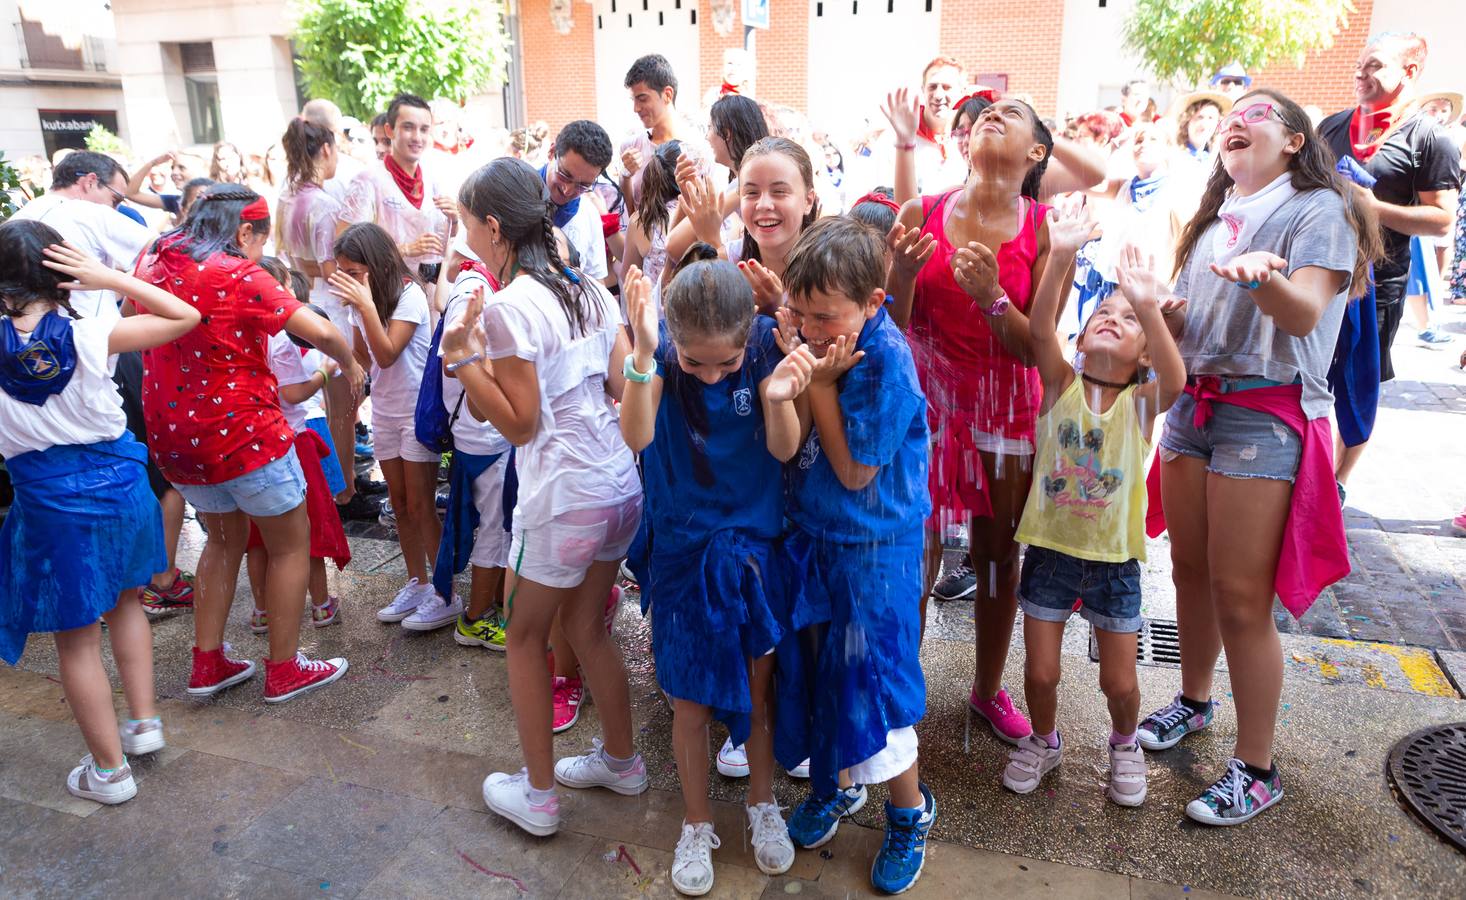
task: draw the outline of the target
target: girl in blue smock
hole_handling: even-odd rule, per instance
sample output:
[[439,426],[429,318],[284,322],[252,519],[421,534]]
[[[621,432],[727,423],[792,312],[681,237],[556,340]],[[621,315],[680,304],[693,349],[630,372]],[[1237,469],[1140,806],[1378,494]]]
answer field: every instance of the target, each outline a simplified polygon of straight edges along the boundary
[[786,357],[778,350],[773,319],[755,315],[754,292],[735,266],[723,261],[700,261],[681,269],[662,297],[666,320],[659,328],[650,280],[632,266],[622,287],[636,346],[624,369],[627,381],[619,423],[628,446],[643,454],[646,537],[630,560],[652,620],[653,649],[658,681],[674,702],[673,743],[687,812],[672,869],[673,884],[685,894],[704,894],[712,882],[711,849],[718,847],[707,792],[709,717],[726,722],[736,743],[746,743],[751,774],[746,804],[757,865],[768,875],[784,873],[795,853],[772,793],[773,750],[768,696],[773,666],[772,650],[780,637],[769,596],[785,583],[773,570],[773,544],[781,532],[783,516],[782,463],[795,456],[801,429],[793,401],[808,383],[815,359],[806,348]]

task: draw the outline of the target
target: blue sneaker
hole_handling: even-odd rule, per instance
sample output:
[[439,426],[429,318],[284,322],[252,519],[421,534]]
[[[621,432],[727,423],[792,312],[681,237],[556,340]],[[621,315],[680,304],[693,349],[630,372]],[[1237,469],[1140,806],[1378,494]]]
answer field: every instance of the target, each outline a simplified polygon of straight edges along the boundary
[[357,458],[364,459],[369,459],[373,457],[373,447],[370,441],[366,441],[358,440],[354,446],[354,453]]
[[935,820],[936,806],[933,795],[925,784],[920,784],[920,790],[925,801],[924,809],[919,810],[893,807],[888,801],[885,806],[887,824],[884,840],[872,866],[871,877],[872,885],[878,890],[891,894],[904,893],[916,883],[923,867],[927,834]]
[[828,797],[820,798],[811,793],[793,811],[788,820],[788,828],[791,841],[798,847],[806,849],[819,848],[835,836],[842,818],[854,815],[864,806],[869,797],[865,785],[854,785],[848,788],[838,789]]

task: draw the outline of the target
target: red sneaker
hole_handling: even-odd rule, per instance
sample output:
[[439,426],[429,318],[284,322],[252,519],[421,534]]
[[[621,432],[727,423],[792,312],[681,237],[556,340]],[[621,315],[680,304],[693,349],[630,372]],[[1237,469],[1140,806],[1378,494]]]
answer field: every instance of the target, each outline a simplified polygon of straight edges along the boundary
[[328,660],[311,660],[299,651],[294,658],[278,663],[265,660],[266,673],[264,699],[268,704],[287,701],[298,695],[333,682],[341,677],[347,670],[348,664],[346,658],[335,658]]
[[194,588],[192,582],[192,577],[174,568],[174,579],[170,586],[160,589],[148,584],[142,588],[140,597],[145,613],[152,618],[172,612],[187,611],[194,609]]
[[247,680],[252,677],[256,670],[255,664],[249,661],[233,659],[225,654],[231,649],[227,643],[221,647],[207,652],[194,647],[192,672],[187,692],[191,696],[210,696],[224,689]]
[[573,678],[557,676],[553,678],[553,703],[552,732],[556,734],[564,732],[575,725],[580,715],[580,707],[584,697],[583,681],[578,677]]
[[613,585],[608,596],[603,612],[604,622],[608,635],[611,634],[623,595],[623,589],[618,585]]

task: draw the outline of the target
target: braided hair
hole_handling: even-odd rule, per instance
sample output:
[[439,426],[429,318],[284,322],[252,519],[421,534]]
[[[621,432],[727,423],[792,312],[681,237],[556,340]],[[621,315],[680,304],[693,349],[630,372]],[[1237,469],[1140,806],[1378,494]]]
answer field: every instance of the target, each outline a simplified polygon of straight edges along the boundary
[[[235,241],[242,220],[241,213],[244,207],[262,198],[254,191],[241,185],[222,183],[209,186],[194,202],[186,219],[175,228],[165,233],[153,244],[152,251],[156,252],[166,246],[185,252],[196,262],[202,262],[219,252],[242,259],[247,256]],[[267,234],[270,229],[270,218],[266,218],[247,222],[254,234]]]
[[69,291],[59,285],[71,281],[70,277],[43,264],[45,249],[51,245],[64,243],[64,238],[51,227],[37,220],[11,219],[0,225],[0,315],[16,318],[26,315],[26,309],[36,301],[51,303],[63,309],[74,319],[82,318],[71,306]]
[[560,254],[555,236],[553,219],[556,209],[538,172],[523,161],[512,157],[502,157],[472,172],[460,190],[458,201],[470,214],[481,220],[492,218],[498,222],[501,235],[514,249],[518,267],[555,296],[571,327],[572,335],[581,336],[604,324],[606,313],[604,301],[588,284],[589,276],[565,263]]

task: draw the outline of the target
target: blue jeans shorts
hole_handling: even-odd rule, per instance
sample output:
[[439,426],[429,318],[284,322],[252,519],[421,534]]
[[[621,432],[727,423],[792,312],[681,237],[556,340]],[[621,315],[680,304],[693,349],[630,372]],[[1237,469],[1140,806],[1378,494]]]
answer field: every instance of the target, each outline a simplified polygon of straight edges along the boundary
[[1201,459],[1207,463],[1207,472],[1234,478],[1262,478],[1292,482],[1296,476],[1301,456],[1301,438],[1292,428],[1272,414],[1222,402],[1212,402],[1212,416],[1200,430],[1194,426],[1195,399],[1184,392],[1167,413],[1160,443],[1161,460],[1169,461],[1180,455]]
[[1044,621],[1063,623],[1071,616],[1078,600],[1080,615],[1101,630],[1119,633],[1138,633],[1142,621],[1140,613],[1141,599],[1139,562],[1134,559],[1121,563],[1098,562],[1080,559],[1061,552],[1038,546],[1028,546],[1023,559],[1019,589],[1019,601],[1025,614]]
[[239,510],[252,517],[271,517],[289,512],[304,502],[306,482],[293,445],[285,455],[255,470],[225,482],[208,485],[173,485],[199,513],[224,514]]

